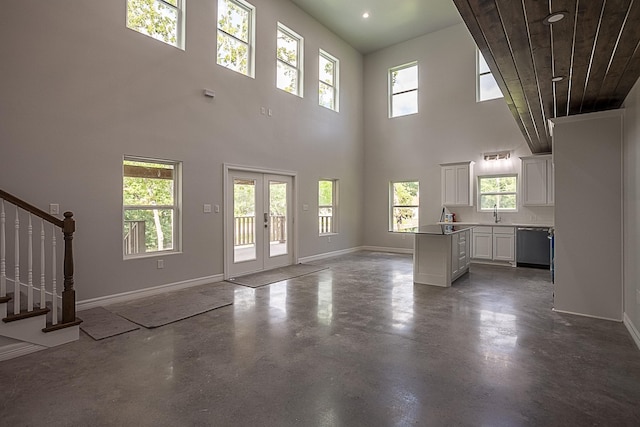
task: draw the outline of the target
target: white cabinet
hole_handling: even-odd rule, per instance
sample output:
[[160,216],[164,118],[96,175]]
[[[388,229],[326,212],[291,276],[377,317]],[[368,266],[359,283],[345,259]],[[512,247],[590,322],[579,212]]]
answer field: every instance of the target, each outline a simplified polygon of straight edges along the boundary
[[515,262],[515,231],[514,227],[497,226],[497,227],[484,226],[474,227],[472,234],[473,236],[473,253],[472,258],[480,260],[503,261],[511,262]]
[[469,271],[470,259],[470,247],[471,229],[467,229],[451,234],[415,234],[414,241],[414,252],[413,277],[414,283],[449,287],[453,281]]
[[452,235],[451,248],[451,269],[452,281],[459,277],[467,271],[470,263],[470,231],[466,230]]
[[493,257],[492,260],[501,261],[515,262],[515,236],[513,227],[493,227],[493,249],[492,253]]
[[551,155],[540,155],[542,156],[522,157],[522,202],[523,206],[550,206],[554,205],[554,170]]
[[472,232],[473,238],[473,253],[472,257],[477,259],[493,260],[493,242],[492,227],[475,227]]
[[465,162],[461,163],[441,164],[442,206],[473,206],[473,162]]

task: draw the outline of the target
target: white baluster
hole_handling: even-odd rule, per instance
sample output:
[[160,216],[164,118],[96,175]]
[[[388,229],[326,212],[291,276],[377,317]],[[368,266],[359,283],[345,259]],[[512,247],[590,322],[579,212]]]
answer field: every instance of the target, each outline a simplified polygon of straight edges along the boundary
[[45,237],[44,220],[41,220],[40,246],[40,308],[43,309],[46,307],[46,297],[45,274]]
[[27,311],[33,311],[33,251],[33,237],[32,216],[29,212],[28,231],[28,278],[27,282],[28,286],[27,293]]
[[6,253],[5,240],[6,232],[5,228],[6,218],[4,204],[4,200],[0,200],[0,297],[6,297]]
[[19,233],[20,229],[19,218],[19,213],[18,208],[16,205],[15,214],[15,245],[14,250],[15,254],[14,259],[14,314],[20,314],[20,278],[19,255],[19,251],[20,247],[19,242]]
[[57,227],[53,226],[52,241],[52,298],[52,325],[57,325],[58,312],[57,307],[58,303],[57,296],[57,271],[56,248],[56,228]]

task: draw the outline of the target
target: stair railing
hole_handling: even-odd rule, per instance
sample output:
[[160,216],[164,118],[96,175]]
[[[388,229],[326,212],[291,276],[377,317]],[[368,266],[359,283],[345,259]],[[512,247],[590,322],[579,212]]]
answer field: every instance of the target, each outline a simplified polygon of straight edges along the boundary
[[[13,298],[13,317],[27,317],[38,312],[47,311],[47,298],[50,294],[51,306],[51,322],[45,330],[54,330],[76,322],[76,303],[74,283],[73,236],[75,229],[75,223],[72,212],[64,212],[64,220],[59,219],[24,201],[0,189],[0,302],[8,302]],[[58,269],[57,254],[57,234],[59,230],[63,233],[64,244],[62,305],[61,309],[62,319],[58,318],[58,304],[57,273]],[[10,214],[14,213],[12,218],[14,225],[14,251],[8,255],[13,257],[13,279],[7,276],[7,257],[6,242],[8,234],[7,225]],[[33,228],[34,217],[40,218],[39,251],[35,255],[39,262],[39,287],[34,284],[34,271]],[[26,284],[21,282],[21,273],[24,269],[20,259],[21,252],[20,245],[26,239],[21,236],[22,230],[21,220],[27,222],[27,280]],[[49,238],[51,254],[49,266],[47,267],[46,246],[47,232],[50,228]],[[21,302],[21,290],[26,286],[26,313]],[[13,282],[13,297],[8,297],[7,282]],[[39,292],[39,307],[34,306],[34,291]],[[46,273],[48,267],[50,273],[48,281]]]

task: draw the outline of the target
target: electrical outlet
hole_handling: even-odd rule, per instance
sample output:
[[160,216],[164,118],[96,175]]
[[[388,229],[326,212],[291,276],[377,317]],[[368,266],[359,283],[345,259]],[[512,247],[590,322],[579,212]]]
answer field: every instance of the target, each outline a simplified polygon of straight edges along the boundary
[[203,212],[206,213],[210,213],[212,212],[212,208],[211,204],[204,204],[203,208]]
[[157,260],[157,268],[159,269],[163,269],[164,267],[164,260]]
[[59,213],[59,204],[50,204],[49,209],[51,215],[58,215]]

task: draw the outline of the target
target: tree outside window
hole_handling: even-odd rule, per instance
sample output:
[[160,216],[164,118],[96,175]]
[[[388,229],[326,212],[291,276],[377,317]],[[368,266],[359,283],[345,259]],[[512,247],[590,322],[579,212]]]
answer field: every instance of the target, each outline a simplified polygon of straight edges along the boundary
[[302,96],[302,38],[282,24],[278,23],[277,34],[277,50],[276,54],[277,72],[277,80],[276,84],[278,88],[295,95]]
[[517,211],[517,175],[502,175],[498,176],[482,176],[478,177],[479,211],[491,211],[495,209],[502,211]]
[[183,37],[183,0],[127,0],[127,27],[141,33],[166,43],[180,48],[184,48]]
[[242,74],[249,76],[253,76],[253,19],[255,8],[251,5],[243,1],[233,0],[218,0],[217,41],[217,63],[220,65]]
[[417,61],[389,69],[389,117],[393,118],[418,113],[418,66]]
[[408,181],[404,182],[391,182],[392,199],[391,218],[391,231],[400,231],[415,228],[419,226],[419,181]]
[[338,112],[338,72],[339,64],[338,60],[326,52],[320,49],[319,58],[319,105]]
[[318,187],[319,224],[319,234],[329,234],[337,232],[336,221],[337,191],[337,180],[319,180]]
[[123,204],[124,212],[123,225],[124,253],[125,257],[133,256],[146,253],[178,250],[177,243],[177,222],[179,215],[179,189],[178,185],[179,163],[131,158],[125,158],[123,165]]

